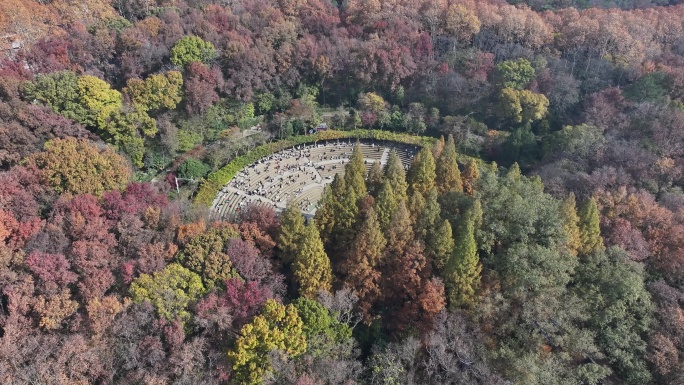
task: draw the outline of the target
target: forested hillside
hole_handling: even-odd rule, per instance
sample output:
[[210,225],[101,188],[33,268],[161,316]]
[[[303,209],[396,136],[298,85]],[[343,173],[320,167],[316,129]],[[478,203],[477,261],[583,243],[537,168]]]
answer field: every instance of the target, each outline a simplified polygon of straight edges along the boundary
[[[684,380],[684,7],[677,1],[348,0],[4,0],[0,2],[0,383],[7,384],[630,384],[683,384]],[[260,145],[306,133],[323,123],[336,130],[375,129],[436,138],[417,153],[408,171],[394,153],[384,169],[372,166],[368,174],[359,150],[325,192],[314,219],[307,222],[294,206],[279,214],[264,208],[246,207],[235,224],[214,220],[195,196],[198,181]]]

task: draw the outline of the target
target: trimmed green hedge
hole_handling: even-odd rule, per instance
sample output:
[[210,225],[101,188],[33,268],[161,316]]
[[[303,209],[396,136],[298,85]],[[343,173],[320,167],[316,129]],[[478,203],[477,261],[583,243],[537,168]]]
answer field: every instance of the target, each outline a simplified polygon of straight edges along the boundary
[[419,146],[432,145],[436,139],[429,137],[424,137],[386,131],[357,129],[359,130],[343,131],[330,130],[307,136],[303,135],[293,137],[270,143],[257,147],[246,154],[233,159],[223,167],[215,172],[208,175],[206,179],[201,182],[194,200],[196,204],[210,206],[221,188],[225,185],[242,169],[254,163],[260,159],[293,146],[320,141],[352,138],[391,141],[406,144],[411,144]]

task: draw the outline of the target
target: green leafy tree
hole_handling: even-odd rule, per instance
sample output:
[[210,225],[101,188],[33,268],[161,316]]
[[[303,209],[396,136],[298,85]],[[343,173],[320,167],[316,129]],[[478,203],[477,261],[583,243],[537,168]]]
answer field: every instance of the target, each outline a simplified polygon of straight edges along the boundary
[[648,384],[652,380],[645,358],[647,344],[644,338],[648,331],[652,321],[653,307],[650,296],[644,284],[644,273],[642,265],[629,260],[628,254],[617,248],[612,248],[607,251],[600,250],[585,256],[584,262],[577,269],[575,289],[578,295],[588,307],[588,315],[587,325],[596,335],[596,341],[625,384]]
[[407,176],[407,180],[411,191],[415,191],[423,195],[424,195],[435,186],[435,180],[436,176],[435,169],[435,162],[431,151],[428,147],[424,147],[415,157]]
[[131,284],[130,293],[134,302],[150,301],[157,311],[160,317],[172,320],[179,316],[181,320],[187,321],[190,317],[190,313],[187,310],[189,304],[197,299],[204,294],[205,290],[201,279],[198,275],[176,263],[171,263],[164,270],[157,272],[152,275],[144,274],[134,280]]
[[240,330],[240,335],[235,344],[235,348],[228,352],[228,358],[233,364],[234,378],[237,383],[248,385],[261,385],[266,374],[272,371],[272,368],[269,357],[272,352],[279,352],[289,357],[296,357],[304,353],[307,348],[307,340],[303,329],[304,325],[297,311],[296,307],[292,304],[285,306],[270,298],[264,305],[262,312]]
[[184,67],[194,61],[206,63],[210,60],[213,59],[216,53],[215,48],[212,43],[207,42],[196,36],[185,36],[175,43],[175,44],[171,50],[171,61],[175,66]]
[[193,158],[189,158],[179,166],[178,171],[179,176],[183,178],[187,178],[198,179],[203,177],[207,175],[212,168],[199,160]]
[[305,227],[294,251],[294,261],[292,267],[294,277],[299,287],[299,294],[304,297],[312,298],[316,296],[319,290],[330,291],[332,283],[332,273],[330,261],[326,253],[317,228],[314,222]]
[[359,95],[358,102],[359,107],[361,110],[377,114],[385,109],[386,102],[382,97],[372,92],[367,93],[362,93]]
[[582,205],[579,211],[579,224],[580,246],[578,250],[579,254],[584,256],[592,253],[596,251],[600,251],[605,249],[602,237],[600,231],[600,221],[598,208],[595,199],[592,197]]
[[145,144],[144,137],[153,137],[157,132],[156,121],[152,118],[144,111],[136,107],[125,106],[124,108],[113,111],[107,118],[105,126],[98,130],[100,137],[130,157],[133,164],[137,167],[143,167],[143,158],[145,151]]
[[173,110],[182,98],[182,91],[183,81],[182,74],[177,71],[170,71],[165,73],[152,75],[144,80],[136,79],[130,79],[127,83],[126,88],[122,91],[128,95],[132,103],[145,111],[165,109]]
[[124,188],[130,177],[130,170],[124,158],[108,148],[101,150],[86,140],[80,140],[73,138],[66,139],[56,139],[46,142],[44,151],[32,155],[26,160],[27,164],[37,167],[42,181],[59,193],[84,194],[91,194],[100,197],[104,192]]
[[294,202],[290,202],[282,212],[280,218],[280,226],[276,241],[280,252],[280,257],[284,264],[291,264],[295,259],[296,251],[301,237],[304,232],[305,226],[304,218],[301,212]]
[[501,87],[521,90],[525,88],[535,76],[535,71],[530,62],[523,58],[521,58],[514,61],[505,61],[496,65],[496,78],[497,82]]
[[210,289],[220,284],[229,278],[236,276],[235,272],[232,268],[232,263],[229,256],[224,252],[225,246],[230,239],[239,236],[234,227],[224,224],[213,226],[204,232],[189,239],[176,256],[176,261],[197,274],[201,277],[206,287]]
[[475,195],[481,201],[483,216],[482,225],[476,232],[477,246],[486,253],[494,253],[501,250],[505,250],[515,243],[547,245],[555,245],[562,244],[565,239],[562,228],[562,222],[558,210],[559,202],[548,194],[544,193],[544,186],[538,177],[528,178],[519,174],[519,168],[512,166],[505,176],[501,177],[490,171],[483,172],[480,180],[479,189]]
[[[601,356],[590,332],[577,326],[587,315],[581,302],[567,290],[579,260],[571,256],[563,245],[566,241],[558,201],[545,192],[539,177],[529,178],[510,171],[503,177],[483,168],[475,195],[481,201],[483,218],[481,226],[476,227],[475,236],[484,271],[487,271],[488,283],[492,282],[496,287],[488,285],[488,292],[482,292],[479,302],[488,305],[477,307],[481,322],[493,326],[493,332],[503,337],[495,349],[502,373],[515,382],[536,384],[557,383],[596,383],[611,372],[600,362]],[[571,358],[580,357],[580,362]]]
[[395,150],[392,150],[388,158],[385,174],[386,178],[390,184],[395,194],[399,197],[405,199],[407,196],[408,184],[406,180],[406,174],[401,160]]
[[79,103],[86,109],[87,114],[81,123],[87,126],[94,127],[102,130],[106,127],[109,116],[121,108],[123,103],[123,98],[120,92],[111,88],[107,82],[96,77],[88,75],[84,75],[79,78],[77,83],[79,94]]
[[437,160],[436,167],[436,178],[435,180],[437,188],[440,194],[442,194],[453,191],[463,192],[463,184],[461,174],[458,166],[456,148],[454,140],[452,135],[449,135],[443,150]]
[[78,83],[78,77],[73,71],[61,71],[48,74],[37,74],[33,81],[25,83],[23,91],[25,99],[29,101],[37,100],[45,104],[61,115],[79,122],[84,122],[88,113],[85,107],[81,104]]
[[352,329],[347,325],[339,321],[331,312],[318,302],[314,300],[306,298],[299,298],[293,303],[302,321],[302,329],[307,341],[307,353],[316,356],[324,356],[334,351],[335,345],[343,343],[351,338],[352,334]]
[[542,94],[536,94],[528,90],[516,90],[512,88],[503,88],[499,94],[500,108],[501,115],[503,118],[522,125],[534,122],[543,118],[546,116],[549,104],[548,99]]

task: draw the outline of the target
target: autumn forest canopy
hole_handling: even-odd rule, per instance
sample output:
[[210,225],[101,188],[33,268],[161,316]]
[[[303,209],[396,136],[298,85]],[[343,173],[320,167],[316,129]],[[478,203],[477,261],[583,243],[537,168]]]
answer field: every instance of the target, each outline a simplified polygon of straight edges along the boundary
[[[289,384],[293,385],[532,384],[682,385],[684,379],[684,4],[678,0],[232,0],[1,0],[0,5],[0,384]],[[206,203],[241,168],[273,151],[313,140],[307,135],[324,124],[332,130],[319,134],[346,138],[362,132],[387,141],[409,140],[416,151],[407,169],[396,152],[370,166],[356,146],[340,174],[326,187],[313,218],[306,219],[294,204],[277,213],[269,207],[246,206],[232,222],[213,216]]]

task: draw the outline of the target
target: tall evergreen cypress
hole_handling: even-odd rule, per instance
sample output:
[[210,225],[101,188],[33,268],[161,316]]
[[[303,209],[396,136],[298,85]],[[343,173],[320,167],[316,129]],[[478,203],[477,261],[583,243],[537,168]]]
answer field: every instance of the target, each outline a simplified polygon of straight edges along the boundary
[[434,231],[433,231],[427,235],[426,250],[427,255],[432,258],[438,269],[442,270],[447,263],[455,247],[455,243],[453,236],[452,226],[448,220],[441,220],[436,225]]
[[402,199],[397,205],[397,209],[393,214],[388,227],[386,230],[387,248],[388,253],[396,255],[404,252],[410,243],[411,244],[414,240],[414,235],[410,215],[405,203]]
[[450,192],[463,192],[463,187],[460,172],[457,161],[457,155],[455,143],[452,135],[449,135],[446,143],[442,152],[436,163],[436,182],[437,188],[440,194],[444,194]]
[[416,234],[416,238],[422,241],[427,245],[428,239],[428,235],[436,230],[436,227],[439,225],[441,209],[438,200],[438,195],[436,189],[432,188],[426,195],[423,206],[416,216],[414,230]]
[[563,226],[567,239],[566,245],[570,253],[577,256],[582,243],[579,225],[580,218],[577,213],[575,197],[574,193],[570,193],[561,203],[560,208],[560,213],[563,220]]
[[475,184],[479,178],[480,174],[479,169],[475,160],[474,159],[470,159],[465,168],[463,173],[461,174],[463,189],[465,193],[472,196],[474,192],[474,188]]
[[595,199],[592,197],[582,206],[579,212],[579,220],[580,246],[578,250],[579,255],[587,255],[597,251],[603,251],[605,248],[600,231],[600,221],[598,208]]
[[421,214],[425,207],[426,203],[425,199],[423,195],[414,191],[409,194],[407,205],[410,214],[411,222],[415,224],[418,218]]
[[359,143],[357,143],[354,149],[349,163],[345,167],[345,172],[344,176],[347,192],[355,203],[360,198],[367,195],[367,191],[365,181],[366,170],[363,157]]
[[460,307],[471,308],[475,305],[476,299],[476,292],[480,283],[480,275],[482,268],[479,260],[474,233],[475,228],[474,224],[473,215],[466,215],[457,232],[453,253],[444,267],[443,272],[449,305],[452,310]]
[[401,160],[395,150],[392,150],[388,158],[385,174],[386,179],[388,180],[396,196],[402,198],[406,198],[408,186],[406,179],[406,174]]
[[294,277],[299,287],[299,294],[304,297],[310,298],[314,298],[319,290],[330,291],[332,284],[332,273],[330,261],[324,249],[323,243],[314,222],[304,227],[304,230],[296,246],[294,262],[292,268]]
[[383,185],[379,192],[376,200],[375,201],[375,210],[379,224],[384,233],[387,230],[393,214],[396,210],[398,205],[397,198],[395,195],[389,180],[385,180]]
[[365,220],[361,226],[353,244],[344,270],[347,275],[345,285],[352,289],[359,299],[359,307],[366,323],[370,323],[371,319],[370,311],[374,303],[380,296],[380,284],[381,274],[378,268],[381,259],[386,245],[386,241],[381,229],[374,210],[371,207],[367,212]]
[[340,202],[339,199],[344,193],[346,188],[344,184],[344,179],[339,176],[339,174],[336,174],[331,184],[326,186],[315,215],[316,222],[322,239],[325,245],[329,243],[334,229],[336,225],[337,216],[339,209]]
[[435,162],[430,149],[425,146],[415,157],[407,176],[410,191],[416,191],[424,195],[435,186]]
[[288,264],[293,262],[296,248],[305,226],[304,218],[298,207],[292,202],[290,202],[282,213],[280,220],[281,224],[277,238],[277,245],[280,250],[280,256],[283,263]]
[[371,167],[368,174],[366,181],[366,185],[368,190],[368,194],[376,197],[382,186],[384,182],[384,177],[382,169],[380,162],[374,162]]

